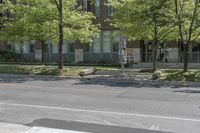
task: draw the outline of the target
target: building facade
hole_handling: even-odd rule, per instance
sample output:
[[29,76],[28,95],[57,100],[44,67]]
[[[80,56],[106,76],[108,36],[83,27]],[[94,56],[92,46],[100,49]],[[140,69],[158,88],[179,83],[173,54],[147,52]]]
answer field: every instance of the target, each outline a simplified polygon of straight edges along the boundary
[[[78,0],[78,4],[82,6],[83,11],[91,12],[97,17],[94,21],[95,24],[101,24],[101,31],[99,34],[99,36],[93,39],[93,43],[89,44],[82,44],[76,41],[72,42],[68,41],[64,41],[63,50],[64,62],[74,62],[79,63],[77,62],[94,63],[100,63],[119,64],[119,48],[120,38],[118,34],[116,34],[118,30],[111,26],[108,20],[112,20],[113,8],[109,4],[107,0],[95,0],[93,5],[90,2],[90,0]],[[127,63],[151,62],[153,59],[151,44],[141,40],[139,41],[132,41],[128,42],[126,50],[127,54]],[[182,46],[178,43],[174,41],[170,41],[162,46],[159,50],[159,61],[164,62],[183,62],[182,56],[183,50]],[[30,61],[41,61],[42,55],[40,42],[34,41],[26,42],[22,44],[17,44],[13,45],[15,52],[21,54],[25,60]],[[58,45],[52,45],[48,40],[45,45],[44,52],[45,62],[49,62],[53,63],[58,61]],[[191,62],[200,63],[200,47],[196,44],[192,44],[188,51],[189,53],[189,58]],[[5,42],[0,42],[0,49],[8,47]]]

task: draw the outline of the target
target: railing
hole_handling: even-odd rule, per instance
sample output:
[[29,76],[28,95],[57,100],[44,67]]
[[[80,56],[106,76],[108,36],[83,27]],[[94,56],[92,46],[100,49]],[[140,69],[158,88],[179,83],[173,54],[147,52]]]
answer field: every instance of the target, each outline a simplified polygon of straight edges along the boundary
[[[200,52],[192,52],[192,54],[189,54],[188,52],[188,58],[191,63],[200,63]],[[152,52],[148,52],[146,55],[144,52],[145,62],[152,62],[153,60],[153,56]],[[180,54],[178,58],[179,58],[179,62],[180,62],[184,61],[183,60],[182,54]],[[181,61],[181,57],[182,57],[182,61]],[[160,59],[160,57],[157,58]],[[169,61],[170,63],[170,60]]]

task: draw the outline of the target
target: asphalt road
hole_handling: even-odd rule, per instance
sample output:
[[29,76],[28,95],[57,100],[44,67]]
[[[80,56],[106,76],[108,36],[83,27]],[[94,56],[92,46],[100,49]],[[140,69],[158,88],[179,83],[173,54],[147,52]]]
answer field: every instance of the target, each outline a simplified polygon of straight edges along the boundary
[[0,74],[0,122],[4,122],[21,124],[32,127],[36,126],[81,131],[96,133],[161,133],[167,132],[190,133],[200,133],[200,85],[196,84],[189,85],[173,83],[169,83],[150,81],[135,81],[129,82],[112,79],[71,79],[54,77],[15,75],[10,75]]

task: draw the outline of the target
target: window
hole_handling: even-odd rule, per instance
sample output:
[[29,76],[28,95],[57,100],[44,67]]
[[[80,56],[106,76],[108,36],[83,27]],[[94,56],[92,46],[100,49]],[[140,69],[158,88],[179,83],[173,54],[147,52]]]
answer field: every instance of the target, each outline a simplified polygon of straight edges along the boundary
[[63,48],[63,53],[67,53],[68,52],[67,43],[68,42],[64,41]]
[[88,10],[88,0],[83,0],[82,3],[82,7],[83,11],[87,12]]
[[95,15],[96,17],[100,17],[100,0],[95,0]]
[[90,50],[90,44],[84,44],[84,52],[89,52]]
[[111,31],[103,31],[103,53],[110,53],[111,51]]
[[74,43],[70,42],[72,43],[69,43],[69,48],[70,52],[74,52]]
[[120,39],[119,35],[114,35],[116,34],[112,35],[112,40],[113,52],[118,52],[119,51],[119,47]]
[[56,44],[54,45],[52,45],[52,53],[58,53],[58,45]]
[[113,13],[112,0],[108,0],[108,6],[107,4],[108,8],[108,16],[112,16],[113,14]]
[[48,44],[46,42],[44,45],[44,52],[47,53],[48,53],[49,49]]
[[35,51],[35,45],[34,44],[30,44],[30,53],[34,53]]
[[100,53],[101,49],[100,36],[99,36],[95,38],[94,37],[93,44],[93,52],[96,53]]

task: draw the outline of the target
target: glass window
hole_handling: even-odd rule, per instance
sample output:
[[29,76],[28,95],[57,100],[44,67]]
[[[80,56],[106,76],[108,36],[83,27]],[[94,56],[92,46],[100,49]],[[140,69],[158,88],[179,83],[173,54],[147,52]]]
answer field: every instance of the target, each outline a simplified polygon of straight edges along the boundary
[[95,38],[94,37],[93,44],[93,52],[96,53],[100,53],[101,49],[100,36]]
[[58,53],[58,46],[59,45],[55,44],[53,45],[52,46],[52,52],[54,53]]
[[87,12],[88,10],[87,9],[88,1],[87,0],[83,0],[82,3],[82,5],[83,11]]
[[111,51],[111,31],[103,31],[103,53],[110,53]]
[[118,35],[114,35],[116,34],[112,35],[112,40],[113,52],[118,52],[119,50],[120,36]]
[[63,53],[67,53],[68,48],[67,47],[67,43],[68,42],[64,41],[63,48]]
[[70,52],[74,52],[75,51],[74,48],[74,43],[72,42],[69,43],[69,48]]
[[90,50],[90,44],[84,44],[84,52],[89,52]]
[[100,17],[100,0],[95,0],[95,15],[96,17]]
[[44,52],[47,53],[48,53],[49,49],[48,44],[46,42],[44,45]]
[[30,44],[30,53],[34,53],[35,51],[35,45],[34,44]]
[[112,16],[113,14],[113,13],[112,0],[108,0],[108,16]]

